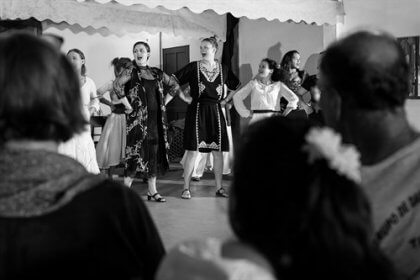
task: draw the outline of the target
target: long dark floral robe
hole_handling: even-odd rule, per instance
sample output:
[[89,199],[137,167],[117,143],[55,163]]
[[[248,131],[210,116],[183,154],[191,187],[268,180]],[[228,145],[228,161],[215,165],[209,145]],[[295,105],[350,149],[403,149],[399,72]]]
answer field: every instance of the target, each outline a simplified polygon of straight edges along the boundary
[[[125,169],[125,175],[132,177],[140,176],[149,178],[165,173],[169,167],[168,155],[169,145],[167,139],[167,129],[166,108],[164,104],[164,100],[163,83],[175,89],[177,85],[164,72],[157,68],[144,68],[156,79],[152,80],[146,80],[140,76],[140,68],[135,66],[132,72],[131,79],[125,86],[125,93],[133,109],[131,113],[127,115],[127,134]],[[157,101],[158,115],[149,116],[148,104],[152,100],[148,100],[151,96],[156,98],[153,102]],[[157,151],[156,148],[156,143],[152,144],[148,139],[148,135],[151,131],[155,132],[156,128],[147,126],[151,123],[157,126],[158,137],[157,138]],[[151,88],[144,85],[151,82],[155,83],[153,90],[156,92],[147,92]],[[158,118],[155,120],[149,121],[150,117]]]

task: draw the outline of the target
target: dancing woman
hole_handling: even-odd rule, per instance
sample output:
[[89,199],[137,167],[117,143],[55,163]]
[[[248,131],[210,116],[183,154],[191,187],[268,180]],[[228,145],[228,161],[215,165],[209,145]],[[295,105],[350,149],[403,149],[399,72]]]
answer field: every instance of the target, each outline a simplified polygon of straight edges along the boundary
[[228,195],[222,184],[223,158],[222,151],[229,151],[229,143],[227,134],[226,123],[221,107],[220,102],[225,96],[224,84],[227,84],[227,88],[236,89],[239,84],[236,78],[231,77],[231,73],[226,70],[228,69],[215,60],[215,55],[218,47],[217,40],[213,37],[202,39],[200,48],[202,60],[190,63],[174,74],[180,85],[189,84],[192,101],[188,107],[185,120],[184,139],[184,147],[187,152],[184,167],[184,188],[181,197],[185,199],[191,199],[190,185],[189,186],[194,166],[195,160],[199,152],[207,153],[212,152],[214,159],[214,171],[217,191],[216,196],[227,197]]
[[[96,91],[96,86],[93,80],[86,75],[85,55],[80,49],[72,49],[67,52],[67,57],[74,68],[79,78],[82,103],[82,112],[87,122],[89,122],[92,115],[99,111],[99,102]],[[86,125],[85,130],[79,134],[76,135],[66,142],[59,145],[59,153],[72,157],[84,165],[88,172],[97,174],[100,173],[97,161],[95,147],[91,135],[90,125]]]
[[[277,114],[288,115],[293,110],[297,108],[298,98],[289,88],[279,81],[279,70],[275,61],[268,58],[264,58],[259,65],[258,75],[241,89],[235,93],[231,93],[225,100],[225,102],[229,102],[233,95],[234,104],[237,111],[243,118],[252,117],[250,123]],[[251,93],[251,110],[247,109],[242,101],[250,95]],[[288,102],[286,109],[281,113],[280,101],[283,96]]]
[[[97,91],[101,102],[109,106],[110,106],[112,113],[108,116],[96,148],[97,161],[100,169],[107,169],[110,177],[111,173],[111,169],[121,163],[125,157],[126,139],[126,118],[125,114],[131,112],[132,108],[126,97],[119,98],[118,93],[119,88],[117,83],[121,83],[122,80],[128,81],[131,77],[131,73],[133,66],[131,60],[128,58],[123,57],[121,58],[114,58],[111,63],[114,68],[115,79],[110,81],[102,86]],[[102,96],[107,92],[109,93],[111,101],[110,101]]]
[[[131,80],[125,84],[125,93],[133,109],[131,113],[127,115],[127,136],[126,149],[125,172],[124,182],[127,186],[131,186],[133,179],[137,176],[141,176],[148,179],[148,192],[147,196],[148,200],[152,199],[157,202],[166,202],[165,198],[158,193],[156,185],[156,181],[157,175],[164,174],[167,170],[169,166],[168,159],[167,125],[165,104],[170,100],[175,93],[179,91],[179,87],[175,80],[159,69],[148,66],[150,55],[150,46],[145,42],[140,41],[135,43],[133,47],[134,67],[131,73]],[[170,87],[169,97],[164,97],[163,90],[163,85]],[[182,92],[180,97],[183,98]]]
[[300,55],[298,51],[294,50],[288,52],[284,55],[280,64],[281,68],[281,76],[280,78],[282,82],[296,94],[299,98],[298,106],[298,110],[293,112],[297,115],[306,117],[313,112],[310,103],[305,101],[303,97],[310,93],[302,86],[302,85],[307,76],[306,72],[300,70]]

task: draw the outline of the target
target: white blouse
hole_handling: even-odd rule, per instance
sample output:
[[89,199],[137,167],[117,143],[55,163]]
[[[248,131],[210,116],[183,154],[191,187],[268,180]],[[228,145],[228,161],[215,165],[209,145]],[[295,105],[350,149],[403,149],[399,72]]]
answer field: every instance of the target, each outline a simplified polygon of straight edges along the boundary
[[[275,82],[271,84],[267,85],[264,84],[255,79],[254,79],[249,82],[242,88],[238,91],[237,91],[233,97],[234,105],[237,111],[241,117],[246,118],[250,116],[252,110],[261,110],[280,111],[280,103],[281,97],[284,97],[288,102],[287,106],[296,110],[299,99],[288,87],[281,82]],[[251,93],[251,110],[247,109],[243,101]]]

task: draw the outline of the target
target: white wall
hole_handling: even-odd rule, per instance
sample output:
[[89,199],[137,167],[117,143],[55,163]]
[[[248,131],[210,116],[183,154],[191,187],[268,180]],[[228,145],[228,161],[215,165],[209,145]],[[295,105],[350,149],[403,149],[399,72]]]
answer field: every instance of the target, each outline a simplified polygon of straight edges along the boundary
[[338,35],[340,36],[355,29],[369,26],[382,29],[392,34],[397,37],[412,36],[420,35],[420,21],[419,17],[420,7],[420,0],[345,0],[344,3],[345,15],[344,20],[344,24],[338,24]]
[[278,21],[268,21],[264,19],[254,20],[250,20],[246,18],[241,18],[239,24],[239,52],[240,78],[242,83],[246,82],[257,73],[259,63],[262,58],[268,57],[280,62],[281,58],[287,51],[295,49],[299,51],[301,55],[301,68],[303,68],[308,58],[312,55],[321,52],[324,47],[323,27],[314,25],[299,24],[291,23],[282,23]]
[[[420,36],[420,0],[345,0],[344,5],[345,13],[344,24],[337,24],[337,32],[338,38],[346,34],[355,30],[368,27],[378,28],[388,32],[397,37]],[[407,116],[412,125],[420,130],[420,100],[408,99],[406,105]]]

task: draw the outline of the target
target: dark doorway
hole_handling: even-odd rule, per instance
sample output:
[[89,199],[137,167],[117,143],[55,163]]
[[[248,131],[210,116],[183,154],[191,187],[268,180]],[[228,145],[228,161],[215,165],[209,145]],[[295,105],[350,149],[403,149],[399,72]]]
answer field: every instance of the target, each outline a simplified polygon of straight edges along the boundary
[[[174,73],[186,65],[190,62],[189,53],[189,45],[163,49],[163,71],[169,75]],[[185,116],[187,105],[183,100],[176,96],[167,106],[167,114],[168,122],[176,120],[183,119]]]

